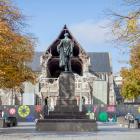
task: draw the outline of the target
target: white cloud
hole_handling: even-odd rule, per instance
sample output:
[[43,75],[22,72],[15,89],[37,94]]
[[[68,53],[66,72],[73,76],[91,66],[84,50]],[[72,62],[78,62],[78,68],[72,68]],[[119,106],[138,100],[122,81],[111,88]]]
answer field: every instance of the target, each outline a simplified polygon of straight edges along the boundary
[[109,32],[110,29],[106,27],[109,25],[109,21],[105,20],[100,21],[95,23],[93,20],[89,20],[79,23],[74,24],[70,26],[70,28],[73,34],[78,40],[79,41],[82,43],[87,44],[101,44],[105,43],[105,42],[113,39],[113,37],[109,34],[110,30]]

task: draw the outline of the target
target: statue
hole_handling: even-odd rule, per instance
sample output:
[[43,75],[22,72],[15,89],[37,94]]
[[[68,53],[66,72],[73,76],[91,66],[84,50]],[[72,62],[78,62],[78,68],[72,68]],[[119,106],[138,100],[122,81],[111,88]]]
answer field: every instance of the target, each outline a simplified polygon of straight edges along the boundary
[[65,33],[64,35],[64,39],[61,40],[57,47],[57,50],[59,54],[60,58],[59,62],[59,66],[60,68],[64,68],[65,72],[69,72],[67,71],[71,72],[72,71],[71,66],[71,58],[73,54],[73,49],[74,45],[72,41],[68,36],[68,33]]

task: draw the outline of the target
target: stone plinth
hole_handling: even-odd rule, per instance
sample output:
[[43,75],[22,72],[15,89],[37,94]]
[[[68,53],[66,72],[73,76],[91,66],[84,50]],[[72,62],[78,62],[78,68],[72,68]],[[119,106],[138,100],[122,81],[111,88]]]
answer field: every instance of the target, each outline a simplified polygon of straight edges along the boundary
[[41,131],[68,131],[81,132],[85,131],[83,132],[97,131],[97,125],[96,121],[87,119],[60,119],[62,120],[58,119],[48,119],[44,120],[38,120],[36,126],[36,130]]
[[75,97],[75,78],[73,73],[67,72],[62,72],[59,78],[59,97],[55,106],[54,111],[49,112],[49,115],[44,116],[45,118],[46,119],[41,119],[37,121],[36,125],[36,129],[39,131],[80,131],[78,132],[85,131],[96,131],[97,129],[97,125],[95,120],[91,120],[90,121],[89,116],[87,116],[85,111],[81,112],[79,112],[79,108],[77,104],[77,101]]
[[75,95],[75,78],[73,73],[69,72],[62,72],[59,77],[59,96],[61,100],[61,98],[66,99],[73,99]]
[[57,111],[57,114],[67,114],[68,112],[72,114],[75,112],[78,112],[79,111],[79,107],[77,105],[77,100],[75,98],[75,77],[73,73],[69,72],[62,72],[59,77],[59,99],[58,97],[54,112],[56,114]]

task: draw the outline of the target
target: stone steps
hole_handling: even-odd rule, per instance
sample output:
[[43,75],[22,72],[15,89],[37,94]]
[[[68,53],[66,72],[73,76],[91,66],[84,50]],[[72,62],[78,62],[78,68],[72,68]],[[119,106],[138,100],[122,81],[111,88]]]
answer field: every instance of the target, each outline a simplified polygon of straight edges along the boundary
[[56,115],[51,115],[45,116],[45,119],[63,119],[61,118],[66,119],[88,119],[90,118],[86,115],[74,115],[60,114],[54,114]]

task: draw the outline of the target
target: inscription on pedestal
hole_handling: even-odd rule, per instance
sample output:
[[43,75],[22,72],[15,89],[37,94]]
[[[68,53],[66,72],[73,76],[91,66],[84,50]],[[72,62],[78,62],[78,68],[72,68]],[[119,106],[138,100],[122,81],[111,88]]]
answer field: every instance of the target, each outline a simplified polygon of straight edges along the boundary
[[59,96],[60,98],[71,99],[73,98],[74,100],[75,90],[75,78],[73,73],[69,72],[62,72],[60,76],[59,77]]

